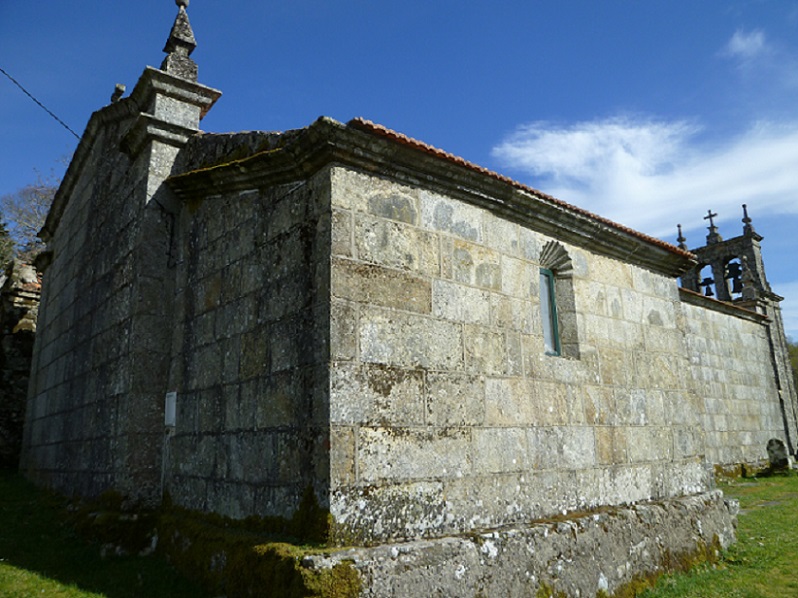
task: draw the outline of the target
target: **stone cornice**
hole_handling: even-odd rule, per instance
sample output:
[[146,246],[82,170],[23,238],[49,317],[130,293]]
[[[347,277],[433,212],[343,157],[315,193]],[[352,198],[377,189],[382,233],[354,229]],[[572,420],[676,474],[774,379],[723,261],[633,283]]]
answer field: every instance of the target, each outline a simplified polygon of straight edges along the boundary
[[121,144],[121,150],[134,158],[148,142],[155,140],[177,147],[182,147],[197,130],[167,122],[142,112],[123,138]]
[[203,118],[223,93],[219,90],[180,78],[152,67],[146,67],[130,96],[140,107],[140,112],[148,112],[156,95],[163,95],[200,108],[200,118]]
[[432,189],[486,209],[556,239],[672,277],[681,275],[696,263],[692,254],[539,193],[503,178],[435,153],[365,130],[357,123],[346,125],[323,116],[282,147],[223,164],[172,176],[166,182],[177,196],[184,200],[268,186],[307,177],[327,164],[340,164],[365,172]]
[[[221,95],[220,91],[189,81],[184,80],[154,68],[147,66],[130,95],[100,109],[92,114],[55,197],[39,235],[45,243],[51,239],[78,181],[103,129],[114,123],[138,117],[124,137],[124,148],[134,155],[148,138],[155,138],[173,145],[181,145],[197,130],[159,119],[148,113],[152,108],[156,95],[163,95],[198,107],[201,120]],[[116,145],[113,150],[124,149]]]
[[694,291],[683,288],[679,289],[680,298],[683,302],[733,316],[738,317],[759,323],[767,323],[771,321],[768,316],[753,310],[755,302],[747,302],[745,307],[708,297]]

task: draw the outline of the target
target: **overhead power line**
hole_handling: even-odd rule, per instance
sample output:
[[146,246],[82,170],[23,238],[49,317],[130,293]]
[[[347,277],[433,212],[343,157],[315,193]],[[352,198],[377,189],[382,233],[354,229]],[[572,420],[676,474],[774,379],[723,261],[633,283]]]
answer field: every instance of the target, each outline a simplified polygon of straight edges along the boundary
[[7,72],[0,67],[0,72],[4,75],[15,85],[32,100],[45,111],[63,127],[73,135],[76,139],[80,140],[80,136],[62,120],[50,110],[41,102],[29,92],[15,79]]

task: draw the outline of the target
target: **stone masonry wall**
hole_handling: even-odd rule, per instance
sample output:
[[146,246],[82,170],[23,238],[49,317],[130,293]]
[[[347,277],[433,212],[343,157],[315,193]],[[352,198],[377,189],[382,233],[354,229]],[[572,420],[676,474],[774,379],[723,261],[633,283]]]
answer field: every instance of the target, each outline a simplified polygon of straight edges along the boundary
[[691,391],[682,333],[677,324],[681,307],[675,280],[574,247],[561,245],[572,261],[572,295],[557,297],[563,313],[577,315],[560,321],[562,330],[576,343],[578,358],[545,356],[539,315],[538,278],[542,250],[553,240],[464,202],[423,189],[335,167],[332,174],[331,488],[331,507],[338,541],[360,543],[442,535],[521,522],[564,511],[688,494],[706,489],[710,482],[703,464],[702,403]]
[[628,595],[635,583],[693,563],[716,559],[720,550],[734,542],[738,504],[725,502],[718,490],[698,495],[616,508],[549,521],[536,521],[521,527],[479,532],[465,536],[406,542],[367,548],[351,548],[303,558],[302,565],[317,573],[343,564],[353,567],[361,576],[360,598],[399,598],[413,596],[482,597],[597,596]]
[[156,331],[165,329],[168,305],[160,301],[165,290],[163,272],[168,260],[169,223],[157,202],[149,202],[143,181],[149,181],[149,154],[135,163],[119,150],[119,139],[130,123],[123,119],[105,123],[79,172],[57,230],[48,247],[54,259],[45,275],[39,333],[35,345],[21,468],[31,479],[66,494],[93,497],[112,487],[135,502],[160,500],[160,455],[162,430],[155,423],[162,421],[162,390],[165,384]]
[[[54,260],[44,277],[38,334],[36,340],[21,467],[32,479],[67,494],[95,495],[110,487],[114,476],[113,444],[117,442],[116,427],[117,412],[114,399],[124,391],[128,369],[126,358],[130,324],[129,306],[131,302],[130,251],[136,225],[136,210],[123,190],[131,189],[131,178],[124,176],[126,164],[120,162],[112,172],[97,178],[86,176],[81,179],[63,216],[59,233],[51,242]],[[92,154],[88,168],[92,171],[106,170],[100,142]],[[116,131],[108,130],[107,139],[116,138]]]
[[308,180],[270,188],[210,197],[186,207],[181,217],[178,280],[174,299],[177,309],[172,347],[170,389],[177,392],[176,429],[167,446],[167,490],[177,505],[238,518],[254,515],[292,517],[308,487],[313,488],[319,502],[326,505],[329,485],[328,385],[327,381],[329,300],[329,172],[323,171]]
[[727,465],[756,462],[766,458],[765,446],[770,438],[785,439],[784,426],[765,326],[758,322],[732,316],[696,305],[683,303],[686,351],[690,361],[689,372],[695,394],[704,403],[702,423],[705,434],[707,460],[712,464]]
[[7,265],[5,272],[0,269],[0,468],[18,468],[19,461],[30,367],[37,322],[40,293],[40,281],[35,268],[18,260],[14,260]]

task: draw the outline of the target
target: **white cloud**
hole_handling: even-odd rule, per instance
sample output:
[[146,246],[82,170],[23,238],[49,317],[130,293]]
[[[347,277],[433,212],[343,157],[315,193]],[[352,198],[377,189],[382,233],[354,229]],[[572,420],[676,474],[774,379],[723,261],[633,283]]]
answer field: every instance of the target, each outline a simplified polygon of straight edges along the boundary
[[745,90],[759,100],[761,107],[773,101],[778,102],[780,97],[798,87],[798,62],[794,53],[790,46],[778,41],[771,43],[761,29],[747,32],[738,29],[718,54],[734,63],[742,77],[741,82]]
[[699,127],[684,121],[654,121],[650,119],[614,118],[562,127],[540,122],[523,126],[492,151],[504,166],[534,177],[533,185],[562,199],[656,236],[673,237],[677,219],[703,214],[709,208],[736,218],[742,202],[751,205],[759,216],[774,213],[798,213],[798,123],[759,124],[740,134],[709,147],[698,142]]
[[739,60],[744,64],[748,63],[755,59],[768,53],[769,48],[766,41],[764,32],[760,30],[754,30],[750,32],[745,32],[741,30],[737,30],[723,49],[722,54],[728,57]]

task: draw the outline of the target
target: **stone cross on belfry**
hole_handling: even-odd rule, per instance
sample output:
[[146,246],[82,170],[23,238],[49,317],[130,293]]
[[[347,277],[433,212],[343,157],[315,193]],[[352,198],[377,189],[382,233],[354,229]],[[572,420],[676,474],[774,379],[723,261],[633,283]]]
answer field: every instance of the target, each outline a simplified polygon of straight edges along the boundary
[[703,218],[710,221],[710,226],[708,227],[709,233],[707,236],[707,244],[719,242],[723,240],[717,231],[717,228],[714,224],[713,218],[718,216],[718,213],[713,213],[711,209],[708,211],[708,215]]

